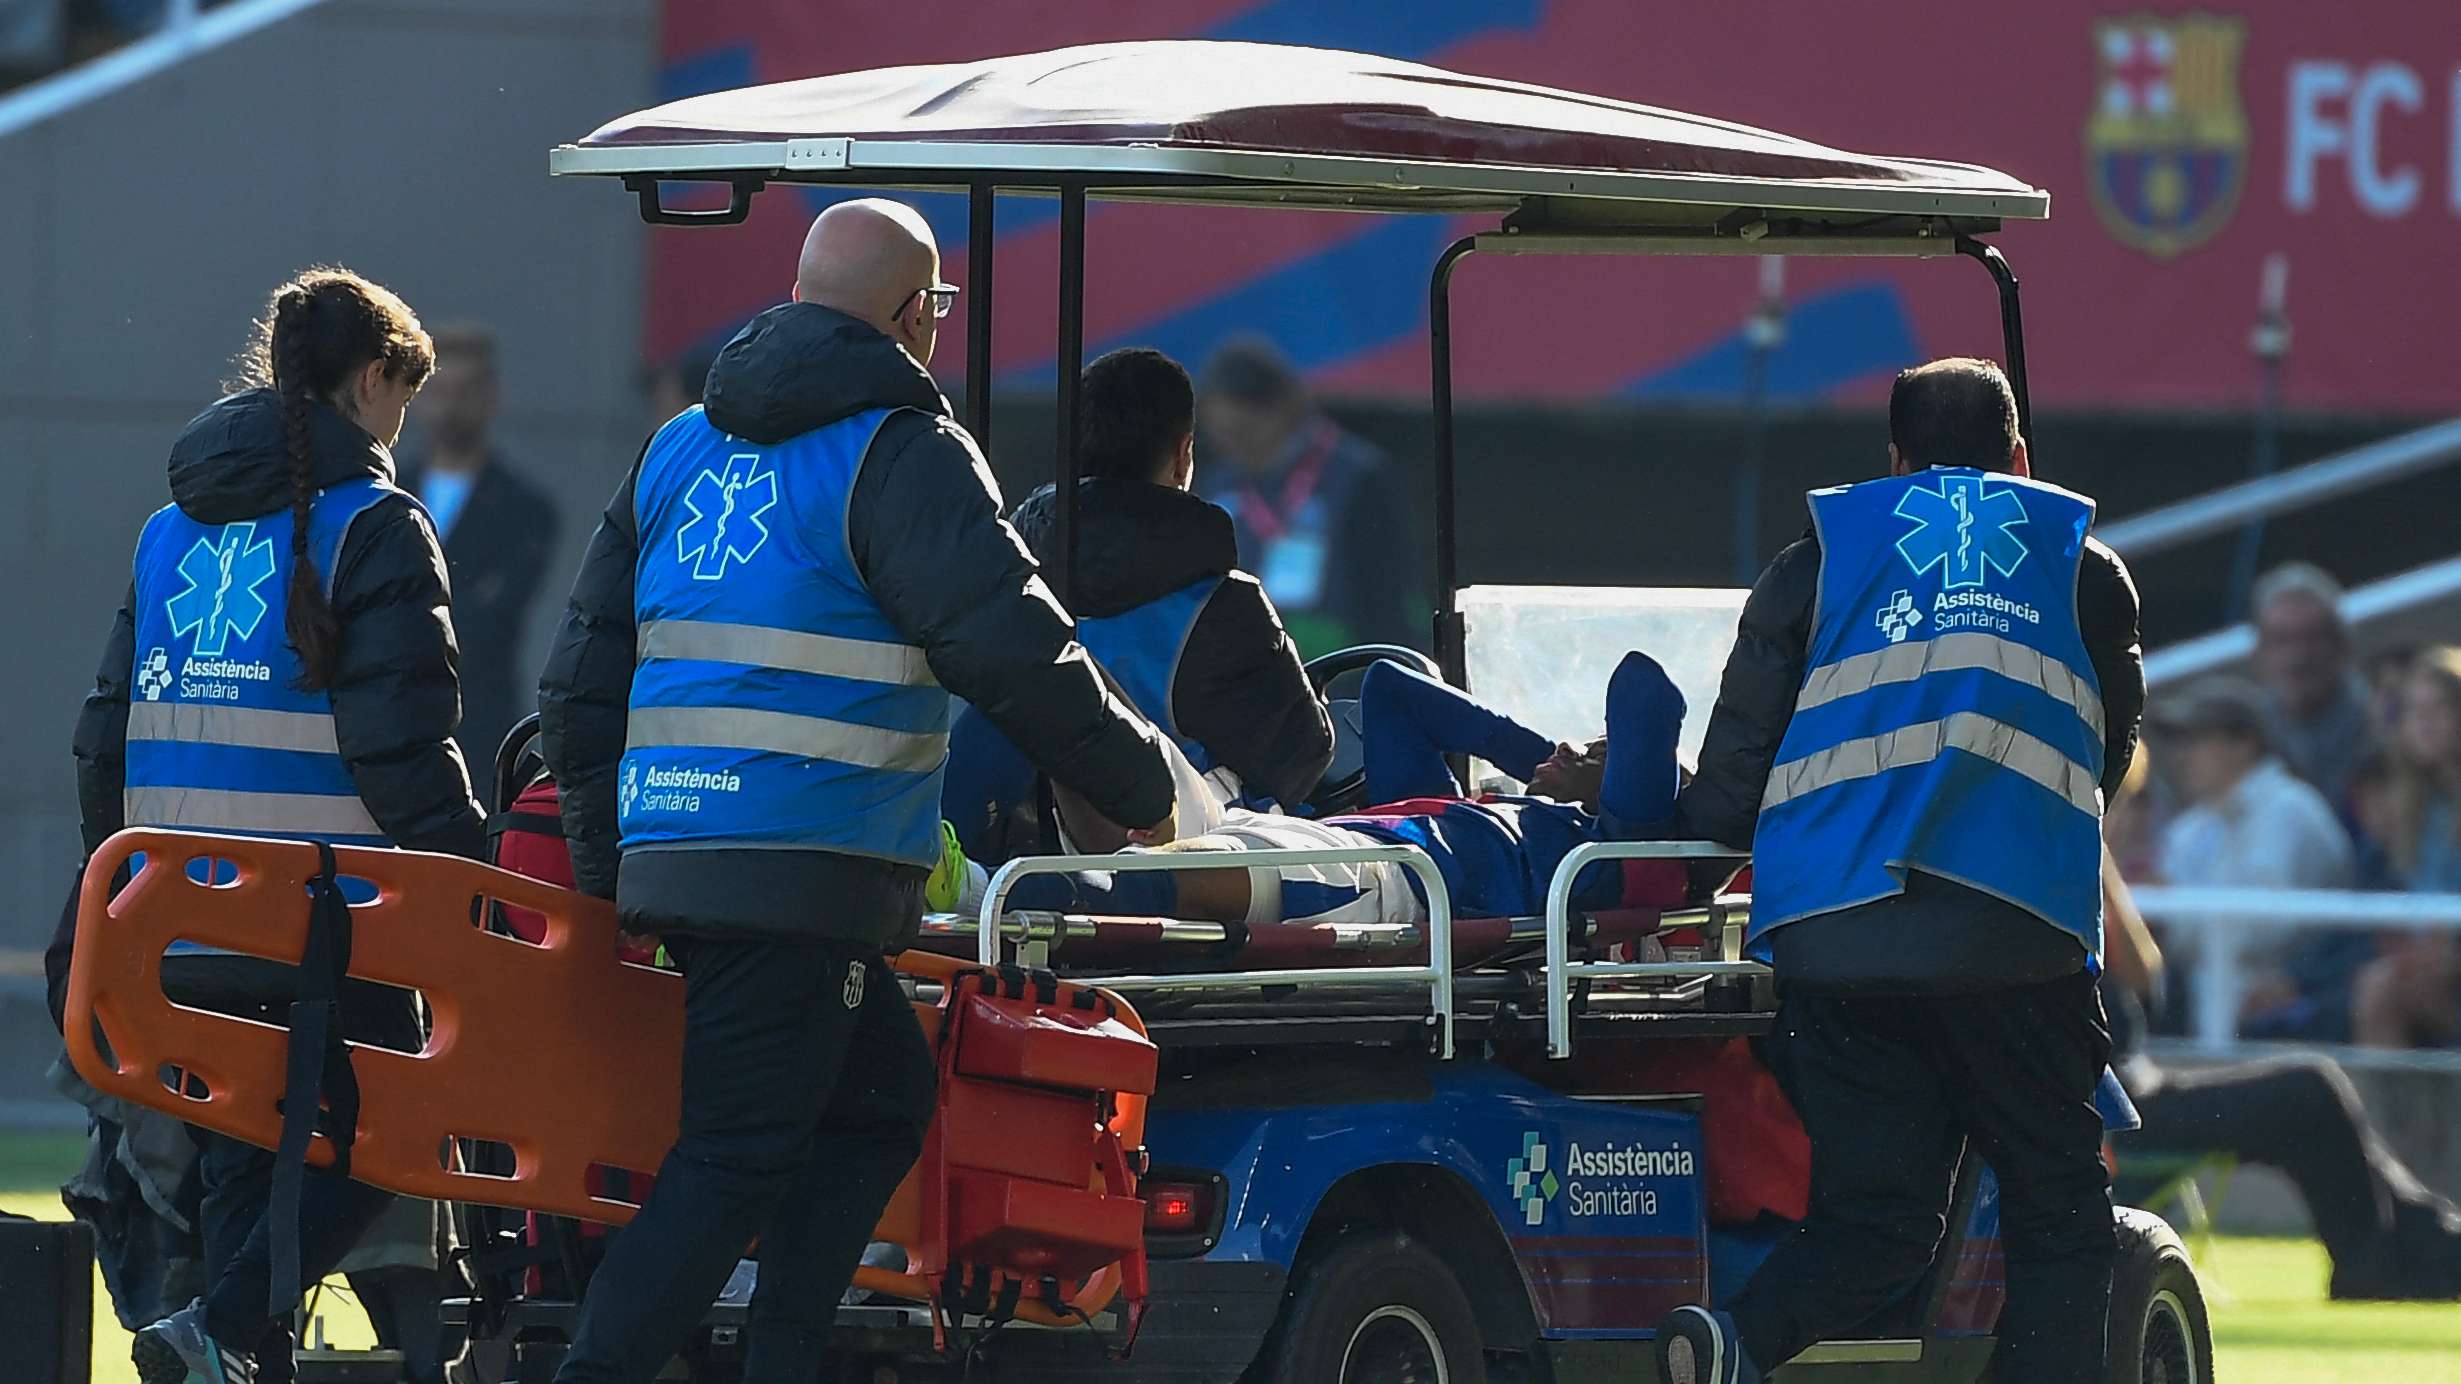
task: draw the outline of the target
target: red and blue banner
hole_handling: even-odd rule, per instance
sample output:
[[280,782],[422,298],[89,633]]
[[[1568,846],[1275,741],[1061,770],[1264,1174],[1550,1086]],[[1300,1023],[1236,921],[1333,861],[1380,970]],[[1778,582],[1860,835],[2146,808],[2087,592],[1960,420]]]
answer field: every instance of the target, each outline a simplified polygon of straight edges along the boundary
[[[2213,10],[2139,9],[2082,3],[1977,6],[1737,4],[1636,6],[1617,0],[1072,0],[1066,4],[695,0],[667,5],[660,99],[824,73],[970,58],[1118,39],[1207,36],[1349,48],[1714,115],[1860,151],[1987,163],[2052,190],[2053,221],[2013,226],[1997,237],[2025,283],[2033,393],[2051,408],[2240,408],[2254,401],[2261,377],[2250,347],[2267,260],[2287,266],[2288,402],[2295,408],[2430,414],[2461,409],[2461,380],[2443,343],[2461,307],[2461,27],[2445,4],[2373,0],[2331,8],[2272,0]],[[1255,330],[1277,340],[1327,392],[1423,396],[1428,273],[1441,246],[1493,218],[1388,217],[1095,204],[1088,216],[1087,348],[1153,344],[1196,363],[1229,334]],[[1471,259],[1455,278],[1460,390],[1469,398],[1735,397],[1753,369],[1747,326],[1763,283],[1749,260]],[[1764,388],[1777,399],[1864,398],[1909,360],[1953,352],[1997,353],[1997,313],[1988,282],[1970,262],[1791,261],[1784,272],[1785,332],[1765,359]],[[773,189],[739,229],[653,231],[648,351],[662,361],[708,346],[785,292],[803,225],[836,189]],[[1019,389],[1048,382],[1054,350],[1055,204],[1003,198],[998,253],[997,379]],[[959,195],[915,197],[939,231],[951,281],[964,283],[966,214]],[[948,332],[934,369],[961,379],[965,342]]]

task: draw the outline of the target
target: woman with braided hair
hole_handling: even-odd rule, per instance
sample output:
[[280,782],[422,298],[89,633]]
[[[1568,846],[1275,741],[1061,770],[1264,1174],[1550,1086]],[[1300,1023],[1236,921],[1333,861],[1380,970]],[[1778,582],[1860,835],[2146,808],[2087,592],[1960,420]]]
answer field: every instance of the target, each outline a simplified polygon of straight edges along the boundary
[[[75,736],[86,852],[124,826],[162,827],[482,855],[484,824],[455,742],[459,696],[443,554],[417,501],[395,487],[391,452],[408,404],[433,370],[433,347],[414,314],[394,293],[344,269],[316,268],[278,288],[241,363],[241,387],[190,421],[169,453],[170,503],[146,522],[136,549],[133,578]],[[202,1300],[138,1332],[132,1352],[144,1384],[284,1384],[292,1377],[288,1325],[273,1312],[270,1152],[195,1129],[199,1153],[207,1290]],[[175,1002],[282,1024],[297,983],[290,966],[179,943],[164,960],[164,986]],[[391,1199],[373,1188],[311,1169],[298,1199],[297,1248],[303,1288],[327,1275]],[[354,1041],[416,1051],[422,1039],[409,992],[346,980],[339,996],[338,1025]]]

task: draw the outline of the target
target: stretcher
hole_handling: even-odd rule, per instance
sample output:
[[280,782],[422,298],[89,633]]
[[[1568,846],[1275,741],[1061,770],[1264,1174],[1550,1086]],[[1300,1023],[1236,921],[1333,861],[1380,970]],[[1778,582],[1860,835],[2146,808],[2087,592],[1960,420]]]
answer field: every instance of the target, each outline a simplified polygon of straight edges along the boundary
[[[99,1090],[264,1148],[280,1147],[290,1034],[283,1028],[173,1004],[161,984],[164,951],[179,940],[300,965],[313,949],[310,888],[321,876],[359,882],[339,950],[347,976],[419,992],[432,1020],[425,1047],[413,1053],[349,1044],[357,1107],[345,1131],[326,1105],[303,1158],[398,1193],[621,1225],[638,1204],[613,1192],[609,1172],[652,1175],[675,1138],[682,1044],[682,977],[618,959],[615,911],[607,903],[480,863],[427,854],[177,832],[130,829],[97,851],[84,881],[65,1026],[72,1063]],[[1154,1088],[1157,1055],[1135,1011],[1114,993],[1013,967],[983,967],[917,950],[893,958],[939,1060],[939,1103],[918,1164],[890,1202],[876,1235],[907,1250],[908,1270],[861,1269],[858,1289],[955,1313],[1064,1326],[1123,1302],[1131,1338],[1145,1296],[1144,1205],[1138,1194],[1146,1100]],[[545,923],[535,943],[488,925],[500,909],[525,909]],[[503,1155],[479,1172],[478,1149]]]

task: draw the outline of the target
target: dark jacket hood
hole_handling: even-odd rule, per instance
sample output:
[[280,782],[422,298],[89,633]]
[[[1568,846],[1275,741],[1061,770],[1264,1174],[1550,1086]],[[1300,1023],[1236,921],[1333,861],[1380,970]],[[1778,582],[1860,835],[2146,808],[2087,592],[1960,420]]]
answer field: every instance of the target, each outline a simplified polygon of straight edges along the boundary
[[[226,396],[187,423],[172,449],[167,466],[172,497],[184,513],[201,523],[222,524],[261,517],[290,507],[293,495],[280,395],[266,388]],[[363,477],[393,482],[395,464],[386,446],[327,404],[313,401],[308,405],[312,484],[319,490]]]
[[760,313],[723,347],[711,366],[703,402],[708,422],[730,435],[765,445],[781,442],[869,409],[906,407],[946,417],[949,407],[927,370],[885,333],[840,311],[818,305],[789,302]]
[[[1205,578],[1222,576],[1238,567],[1237,541],[1231,518],[1222,508],[1193,494],[1145,481],[1087,478],[1079,481],[1075,566],[1067,604],[1076,614],[1098,618],[1118,614]],[[1050,563],[1049,545],[1056,522],[1056,486],[1045,484],[1017,507],[1013,522],[1041,562]]]

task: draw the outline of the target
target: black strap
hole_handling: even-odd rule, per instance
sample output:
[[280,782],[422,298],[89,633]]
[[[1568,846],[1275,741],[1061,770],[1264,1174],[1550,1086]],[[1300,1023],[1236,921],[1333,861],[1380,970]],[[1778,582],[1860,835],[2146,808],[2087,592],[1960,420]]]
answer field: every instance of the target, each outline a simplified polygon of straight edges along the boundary
[[305,1288],[300,1253],[299,1206],[309,1144],[318,1127],[320,1108],[329,1104],[332,1117],[324,1129],[334,1151],[333,1174],[347,1176],[358,1117],[359,1091],[338,1020],[338,994],[349,967],[352,947],[352,919],[338,882],[336,860],[331,845],[318,841],[319,873],[310,881],[307,941],[290,1015],[280,1141],[276,1150],[267,1225],[271,1266],[268,1316],[285,1318],[298,1302]]
[[492,837],[514,832],[558,838],[565,836],[559,816],[535,812],[505,810],[490,815],[485,822],[486,833]]

